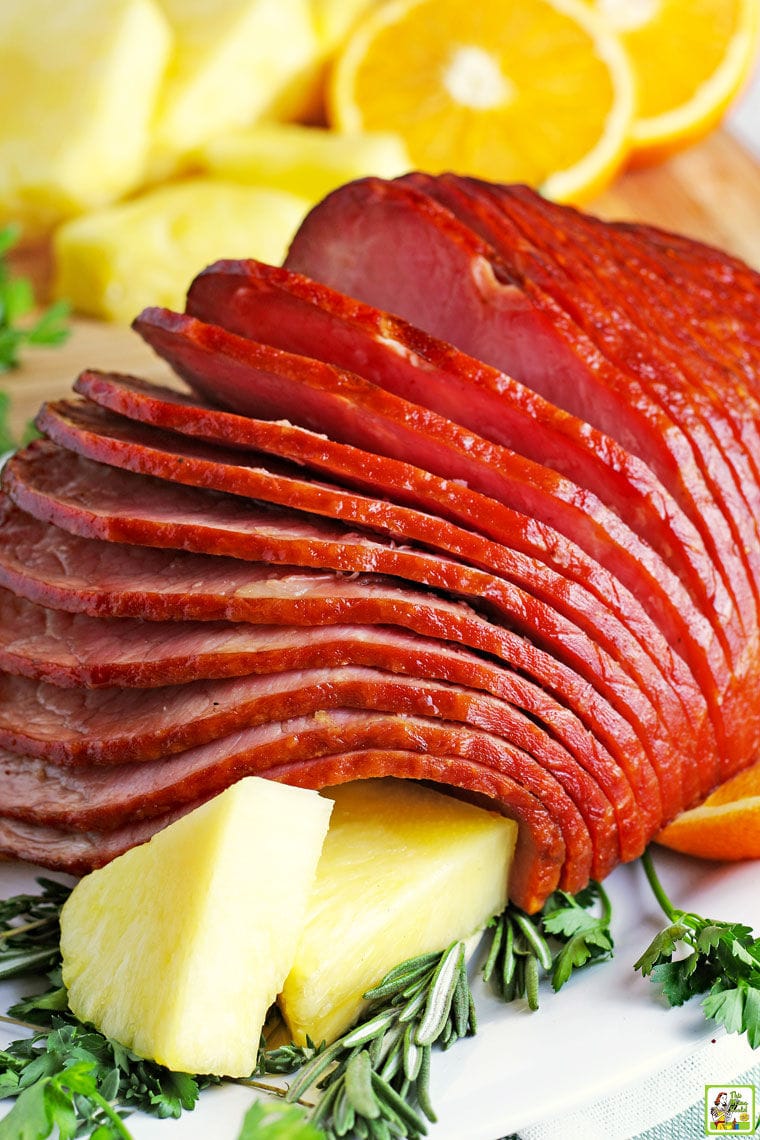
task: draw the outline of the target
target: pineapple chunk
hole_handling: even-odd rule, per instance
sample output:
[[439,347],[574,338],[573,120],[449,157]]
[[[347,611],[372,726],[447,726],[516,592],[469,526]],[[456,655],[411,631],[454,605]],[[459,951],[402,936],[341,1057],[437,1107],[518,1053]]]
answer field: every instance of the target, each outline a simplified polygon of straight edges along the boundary
[[287,123],[259,125],[246,132],[214,139],[197,154],[198,162],[215,175],[245,183],[270,186],[299,195],[315,203],[337,187],[354,179],[369,175],[392,178],[410,170],[410,161],[401,137],[391,132],[376,132],[361,134],[343,134],[316,127]]
[[255,1066],[263,1021],[292,963],[332,805],[317,793],[249,776],[155,835],[152,839],[78,881],[60,916],[63,975],[73,1013],[139,1054],[175,1070],[233,1076],[249,1075]]
[[29,233],[43,232],[64,218],[107,204],[133,189],[142,177],[148,148],[150,123],[171,47],[171,35],[165,18],[153,0],[72,0],[56,5],[46,0],[4,0],[0,7],[0,103],[6,110],[0,122],[0,223],[11,220],[23,223]]
[[515,822],[407,780],[377,779],[344,785],[322,792],[335,800],[330,829],[324,846],[297,955],[278,1001],[295,1043],[332,1041],[354,1022],[363,1009],[362,994],[399,962],[421,953],[445,948],[450,942],[469,936],[506,905],[508,875],[517,834]]
[[188,285],[195,274],[217,258],[253,257],[273,264],[281,263],[291,238],[310,205],[305,199],[274,189],[248,187],[221,180],[198,178],[165,185],[123,204],[73,220],[57,229],[54,241],[56,295],[68,298],[78,312],[115,321],[129,322],[147,305],[159,305],[182,310]]
[[310,83],[305,81],[302,96],[303,105],[299,117],[304,122],[324,123],[327,117],[325,102],[325,92],[332,63],[360,18],[378,4],[381,0],[310,0],[310,4],[318,46],[318,51],[313,68]]
[[214,0],[158,0],[175,35],[175,49],[160,99],[153,132],[152,173],[162,177],[193,149],[218,134],[245,127],[263,115],[278,117],[299,112],[300,90],[311,71],[319,49],[308,0]]
[[378,0],[310,0],[318,37],[324,53],[332,54],[341,46],[361,17],[377,5]]

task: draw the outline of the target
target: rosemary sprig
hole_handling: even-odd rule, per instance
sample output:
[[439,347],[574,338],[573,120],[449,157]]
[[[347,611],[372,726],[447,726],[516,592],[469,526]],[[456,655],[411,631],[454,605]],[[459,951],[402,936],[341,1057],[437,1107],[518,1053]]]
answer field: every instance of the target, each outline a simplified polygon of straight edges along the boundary
[[36,880],[43,890],[38,895],[22,894],[7,900],[0,900],[0,981],[29,973],[45,973],[60,964],[60,936],[59,919],[60,909],[70,892],[70,888],[62,883],[44,878]]
[[[645,873],[655,896],[669,923],[659,932],[633,967],[659,985],[670,1006],[679,1006],[696,995],[705,995],[701,1003],[706,1018],[723,1026],[727,1032],[745,1034],[752,1048],[760,1048],[760,941],[749,927],[742,924],[714,920],[674,907],[657,874],[651,854],[648,850],[642,858]],[[686,952],[674,961],[676,951]]]
[[[431,953],[408,960],[387,973],[380,983],[364,995],[368,1003],[365,1019],[328,1047],[316,1048],[308,1041],[309,1059],[301,1065],[287,1091],[286,1101],[297,1101],[312,1087],[323,1093],[309,1119],[329,1140],[350,1135],[357,1138],[407,1137],[416,1140],[427,1133],[427,1122],[436,1119],[429,1092],[430,1057],[433,1047],[448,1048],[461,1037],[473,1034],[476,1028],[474,1004],[467,975],[464,942],[455,942],[442,953]],[[260,1070],[281,1072],[286,1054],[280,1049],[263,1055]],[[306,1057],[292,1052],[296,1047],[287,1046],[287,1059],[303,1061]]]

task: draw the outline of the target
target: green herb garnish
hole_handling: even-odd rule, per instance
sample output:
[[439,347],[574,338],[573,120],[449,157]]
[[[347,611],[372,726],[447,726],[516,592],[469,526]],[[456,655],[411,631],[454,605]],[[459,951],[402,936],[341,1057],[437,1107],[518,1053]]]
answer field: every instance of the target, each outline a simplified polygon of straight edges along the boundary
[[59,882],[43,878],[36,880],[43,890],[38,895],[22,894],[7,900],[0,900],[0,980],[32,973],[43,974],[60,964],[60,938],[59,917],[61,907],[70,893],[70,888]]
[[[593,882],[574,897],[562,891],[554,892],[538,915],[531,916],[511,905],[488,925],[492,935],[489,952],[483,968],[483,979],[491,984],[502,1000],[525,999],[532,1010],[539,1006],[539,982],[542,974],[550,975],[553,988],[556,992],[568,981],[574,970],[609,957],[614,949],[610,930],[611,902],[600,884]],[[597,915],[591,909],[601,903],[601,913]]]
[[[574,970],[609,958],[612,954],[614,945],[611,930],[612,907],[608,895],[599,883],[594,882],[574,896],[558,891],[549,899],[542,912],[543,929],[558,945],[553,957],[551,974],[553,987],[556,992],[567,982]],[[592,913],[598,903],[600,907],[600,914]]]
[[[641,859],[649,882],[669,924],[659,932],[633,967],[659,984],[670,1006],[678,1006],[695,996],[704,995],[701,1005],[707,1018],[723,1026],[727,1032],[745,1034],[752,1048],[760,1047],[760,941],[749,927],[742,924],[718,921],[676,908],[667,895],[656,873],[649,850]],[[675,959],[676,951],[683,955]]]
[[[338,1137],[405,1137],[416,1140],[427,1132],[426,1120],[436,1121],[429,1093],[430,1060],[432,1047],[448,1048],[461,1037],[473,1034],[476,1028],[474,1005],[467,975],[464,943],[454,943],[443,953],[426,954],[407,961],[390,971],[365,997],[369,1003],[365,1019],[328,1047],[316,1049],[309,1043],[310,1059],[298,1070],[285,1095],[288,1102],[297,1101],[314,1086],[322,1094],[309,1119],[331,1140]],[[272,1052],[273,1069],[268,1067],[267,1053],[261,1058],[263,1071],[281,1071],[282,1052]]]
[[[257,1101],[247,1113],[238,1140],[336,1140],[340,1137],[421,1139],[436,1116],[430,1100],[429,1077],[432,1052],[476,1031],[476,1016],[467,974],[464,943],[454,943],[443,953],[426,954],[400,964],[366,995],[366,1017],[332,1045],[286,1045],[274,1050],[262,1049],[250,1085],[263,1088],[258,1078],[266,1074],[294,1074],[282,1101]],[[0,1140],[44,1140],[57,1131],[62,1140],[83,1136],[96,1140],[129,1140],[123,1118],[136,1109],[161,1117],[175,1117],[194,1106],[202,1088],[219,1080],[176,1073],[142,1059],[72,1016],[60,978],[59,913],[70,888],[51,880],[39,879],[40,895],[20,895],[0,903],[0,977],[46,973],[49,988],[12,1006],[11,1016],[34,1022],[35,1033],[0,1050],[0,1097],[17,1097],[9,1114],[0,1121]],[[647,877],[669,923],[655,938],[634,967],[660,984],[671,1006],[702,994],[704,1014],[732,1032],[746,1033],[752,1047],[760,1046],[760,942],[746,925],[712,921],[674,907],[661,885],[648,852],[642,858]],[[594,883],[575,896],[555,891],[539,914],[531,917],[511,905],[489,925],[491,941],[483,973],[504,999],[522,998],[537,1009],[540,976],[548,976],[558,991],[577,969],[612,955],[611,902],[601,885]],[[298,1103],[311,1089],[319,1092],[314,1106]]]
[[35,309],[35,299],[32,284],[26,277],[12,274],[7,261],[7,254],[18,241],[20,234],[19,227],[11,225],[0,228],[0,373],[18,367],[21,349],[26,346],[54,347],[63,343],[69,335],[70,330],[67,323],[70,307],[66,301],[56,301],[32,319],[28,319]]
[[213,1081],[171,1071],[153,1062],[142,1060],[102,1034],[75,1021],[69,1013],[53,1014],[51,1027],[13,1043],[0,1053],[0,1097],[17,1096],[12,1112],[0,1122],[0,1140],[22,1137],[32,1140],[41,1140],[53,1134],[57,1125],[62,1138],[85,1135],[101,1140],[130,1137],[121,1117],[136,1109],[162,1118],[175,1117],[195,1106],[200,1089]]
[[313,1126],[305,1117],[303,1109],[299,1106],[271,1101],[256,1101],[247,1112],[238,1140],[323,1140],[324,1134]]
[[97,1140],[123,1140],[130,1136],[120,1118],[135,1109],[160,1117],[177,1117],[195,1105],[200,1089],[217,1080],[173,1072],[153,1062],[143,1060],[94,1029],[81,1024],[68,1010],[67,995],[60,978],[60,909],[71,891],[67,885],[40,877],[41,894],[22,894],[0,902],[0,979],[30,975],[46,976],[49,988],[15,1003],[8,1012],[18,1025],[32,1024],[35,1032],[0,1049],[0,1098],[16,1097],[16,1104],[0,1122],[0,1140],[44,1140],[57,1131],[62,1140],[85,1135]]

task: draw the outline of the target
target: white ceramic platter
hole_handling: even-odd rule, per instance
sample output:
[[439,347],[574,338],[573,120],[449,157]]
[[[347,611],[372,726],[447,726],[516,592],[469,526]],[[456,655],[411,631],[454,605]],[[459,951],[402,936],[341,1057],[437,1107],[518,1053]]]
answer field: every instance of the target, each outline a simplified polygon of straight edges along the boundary
[[[428,1132],[432,1140],[492,1140],[579,1106],[663,1067],[719,1035],[714,1027],[703,1020],[697,1001],[674,1011],[667,1009],[653,986],[632,971],[632,964],[664,922],[639,864],[619,868],[606,883],[614,904],[615,957],[579,974],[556,996],[546,985],[537,1014],[519,1006],[505,1007],[474,981],[479,1019],[478,1034],[434,1058],[432,1093],[440,1122]],[[689,860],[664,851],[658,854],[658,867],[665,886],[677,904],[714,918],[743,922],[760,931],[760,896],[757,863],[726,867]],[[175,1122],[134,1115],[127,1122],[135,1140],[236,1140],[244,1113],[254,1094],[241,1087],[228,1086],[203,1092],[198,1108]],[[0,897],[35,889],[36,869],[16,863],[0,863]],[[0,984],[0,1002],[3,1012],[24,989],[23,984]],[[0,1040],[3,1044],[19,1034],[0,1023]]]

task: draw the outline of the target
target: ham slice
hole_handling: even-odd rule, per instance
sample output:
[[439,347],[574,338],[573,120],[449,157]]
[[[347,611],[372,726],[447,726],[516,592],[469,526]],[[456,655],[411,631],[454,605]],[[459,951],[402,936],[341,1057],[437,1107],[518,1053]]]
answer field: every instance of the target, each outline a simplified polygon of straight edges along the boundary
[[524,763],[520,783],[529,788],[537,773],[556,782],[571,798],[583,818],[593,850],[592,875],[603,878],[621,859],[615,810],[597,783],[555,740],[509,704],[476,691],[419,678],[409,679],[362,667],[334,667],[158,689],[145,694],[135,690],[99,690],[63,689],[0,673],[0,745],[17,753],[75,767],[84,779],[89,766],[120,765],[126,769],[136,763],[167,762],[169,756],[259,726],[283,723],[310,714],[318,725],[330,709],[385,711],[406,718],[433,718],[481,730],[501,740]]
[[[500,619],[544,648],[549,660],[553,654],[595,686],[630,723],[645,744],[653,737],[659,744],[658,725],[664,722],[674,728],[680,716],[679,737],[698,729],[701,706],[693,700],[691,715],[687,706],[673,700],[660,707],[670,694],[656,687],[648,704],[642,693],[583,632],[538,601],[510,588],[504,581],[425,552],[379,544],[371,535],[339,531],[295,515],[263,513],[243,504],[214,499],[161,481],[141,487],[140,479],[106,469],[75,475],[76,458],[42,443],[29,450],[37,455],[36,469],[49,491],[43,496],[35,496],[28,482],[13,476],[24,463],[24,456],[12,462],[8,480],[9,493],[30,511],[84,535],[190,549],[206,553],[228,553],[240,558],[362,572],[378,571],[487,602]],[[688,803],[700,795],[699,775],[708,769],[697,765],[698,746],[688,752],[696,761],[680,774],[664,752],[657,746],[648,749],[657,768],[666,803]],[[166,479],[179,467],[183,478],[192,478],[191,464],[184,455],[181,465],[169,453],[158,472]],[[645,664],[641,671],[644,678],[652,678],[652,667]],[[117,512],[112,530],[108,526],[109,510]],[[63,505],[60,499],[74,486],[72,497]],[[530,664],[515,659],[516,665],[529,672]],[[145,471],[148,461],[144,458],[137,464]],[[132,449],[122,459],[132,462]]]
[[[664,409],[641,392],[641,408],[634,401],[636,389],[607,361],[542,286],[539,258],[518,267],[503,260],[513,232],[503,210],[491,211],[488,242],[472,226],[485,227],[485,208],[476,200],[463,222],[464,204],[459,194],[456,214],[430,195],[438,180],[424,181],[425,191],[408,183],[365,179],[341,188],[318,205],[305,220],[291,246],[286,266],[371,304],[390,309],[520,380],[549,401],[616,439],[624,454],[642,457],[656,472],[700,534],[698,546],[685,541],[687,532],[673,548],[685,567],[698,550],[699,563],[689,583],[709,603],[715,574],[722,581],[713,611],[716,631],[733,645],[733,657],[747,644],[743,614],[755,609],[751,589],[724,516],[707,489],[689,442],[672,423]],[[428,280],[434,266],[449,303],[437,307],[429,289],[419,287],[421,279]],[[362,259],[346,257],[346,248],[358,242],[366,253]],[[506,235],[497,252],[489,240],[499,231]],[[513,255],[526,255],[523,242]]]
[[[94,694],[75,687],[120,686],[121,695],[106,694],[106,708],[126,700],[123,687],[175,683],[177,695],[208,692],[215,679],[236,678],[213,688],[213,697],[205,702],[204,724],[216,726],[238,710],[255,677],[284,673],[359,665],[428,681],[437,680],[496,696],[518,718],[550,738],[591,774],[616,811],[622,859],[634,858],[661,812],[659,794],[652,778],[634,779],[634,785],[599,742],[568,709],[554,701],[547,692],[500,665],[448,643],[418,637],[393,628],[353,625],[304,629],[183,622],[143,622],[126,619],[95,618],[45,609],[0,589],[0,661],[0,665],[20,675],[47,682],[45,704],[65,709],[67,699],[60,686],[75,688],[74,705],[91,704]],[[156,707],[156,699],[142,691],[134,699],[141,706]],[[79,753],[91,746],[80,735],[72,736]],[[5,718],[19,717],[9,704]],[[39,733],[35,716],[26,720]],[[60,739],[55,747],[58,758],[62,756]],[[165,703],[165,694],[158,697],[158,705]]]
[[[589,878],[592,850],[582,816],[572,800],[541,766],[488,733],[414,717],[336,710],[315,716],[260,726],[154,762],[72,770],[10,753],[0,753],[0,768],[6,793],[2,810],[3,816],[70,829],[108,828],[194,804],[245,775],[265,772],[269,778],[311,782],[308,766],[325,769],[317,787],[351,778],[389,774],[388,759],[396,753],[418,754],[414,775],[425,780],[445,770],[447,784],[476,793],[484,785],[502,789],[495,806],[503,803],[522,826],[532,858],[516,871],[516,883],[525,883],[523,900],[533,907],[532,884],[550,874],[555,884],[572,891]],[[540,800],[522,784],[529,771],[541,789]],[[552,856],[542,868],[532,853],[548,848]],[[566,851],[558,852],[559,840]]]
[[[360,751],[322,756],[306,761],[282,764],[268,770],[266,777],[305,787],[325,787],[356,778],[360,772],[434,781],[452,786],[452,777],[461,781],[461,788],[454,784],[454,791],[493,810],[500,804],[509,804],[509,814],[520,821],[515,856],[510,875],[510,890],[517,904],[532,913],[559,884],[566,853],[561,831],[544,806],[507,777],[483,764],[457,757],[454,769],[451,757],[404,750],[369,749]],[[188,799],[178,808],[144,818],[138,817],[112,829],[75,829],[16,818],[6,814],[0,815],[0,853],[18,856],[78,874],[100,865],[149,836],[208,798],[211,793],[194,800]],[[37,798],[44,794],[41,784],[35,789]],[[9,760],[17,766],[18,760],[10,755]]]

